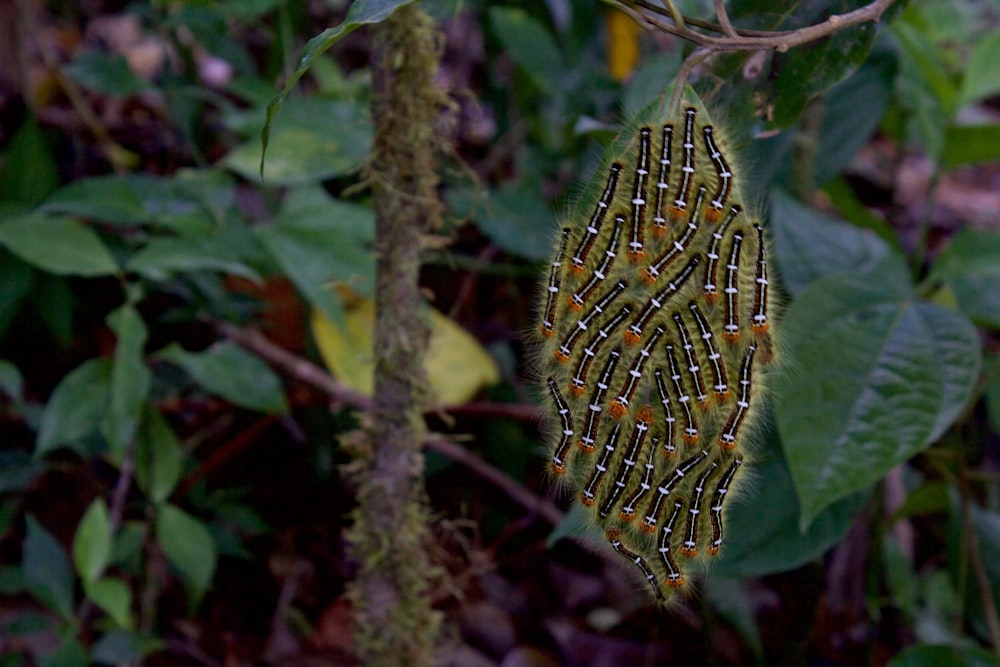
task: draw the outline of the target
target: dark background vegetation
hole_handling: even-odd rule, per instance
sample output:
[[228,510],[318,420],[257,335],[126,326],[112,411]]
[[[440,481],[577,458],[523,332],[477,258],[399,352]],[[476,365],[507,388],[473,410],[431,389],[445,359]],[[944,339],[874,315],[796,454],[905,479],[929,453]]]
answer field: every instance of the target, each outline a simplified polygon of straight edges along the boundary
[[[716,568],[679,605],[657,612],[626,569],[589,548],[568,502],[545,480],[529,339],[538,280],[558,221],[624,115],[650,101],[671,81],[690,45],[659,32],[641,32],[607,6],[581,0],[425,3],[446,36],[439,82],[451,99],[438,128],[454,149],[442,168],[446,223],[427,243],[422,281],[440,351],[427,362],[443,405],[426,415],[434,435],[424,461],[433,532],[431,590],[445,621],[437,662],[456,665],[996,665],[1000,642],[996,611],[1000,593],[1000,391],[995,330],[1000,326],[1000,4],[920,0],[892,8],[885,19],[782,54],[725,54],[697,68],[695,83],[726,126],[771,235],[786,309],[782,330],[784,365],[754,451],[754,487],[730,507],[727,547]],[[0,665],[354,665],[351,610],[342,593],[358,567],[343,539],[354,490],[339,468],[349,460],[338,437],[357,427],[370,403],[349,361],[365,356],[374,266],[370,193],[356,186],[371,140],[368,30],[353,31],[316,60],[273,119],[262,181],[259,172],[265,110],[311,36],[344,19],[346,2],[51,2],[0,0]],[[865,4],[829,1],[777,3],[744,0],[728,5],[738,28],[797,29]],[[712,20],[712,3],[684,2],[684,14]]]

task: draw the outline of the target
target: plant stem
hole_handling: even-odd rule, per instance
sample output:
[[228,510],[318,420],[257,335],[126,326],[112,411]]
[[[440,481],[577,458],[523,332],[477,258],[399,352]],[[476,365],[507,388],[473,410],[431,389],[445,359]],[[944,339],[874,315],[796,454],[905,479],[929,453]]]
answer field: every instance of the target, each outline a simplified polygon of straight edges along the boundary
[[433,20],[414,4],[398,8],[387,20],[374,28],[373,97],[374,144],[367,175],[371,184],[376,217],[376,255],[375,392],[373,409],[365,418],[365,432],[352,441],[360,457],[351,467],[358,484],[358,503],[349,537],[360,566],[350,592],[357,625],[357,649],[364,664],[383,667],[432,665],[433,650],[441,615],[432,609],[430,595],[431,565],[426,549],[429,537],[422,476],[425,430],[422,415],[427,392],[424,362],[430,337],[419,286],[420,252],[425,235],[436,226],[441,214],[435,159],[441,147],[435,128],[441,108],[448,102],[433,81],[438,69],[442,42]]

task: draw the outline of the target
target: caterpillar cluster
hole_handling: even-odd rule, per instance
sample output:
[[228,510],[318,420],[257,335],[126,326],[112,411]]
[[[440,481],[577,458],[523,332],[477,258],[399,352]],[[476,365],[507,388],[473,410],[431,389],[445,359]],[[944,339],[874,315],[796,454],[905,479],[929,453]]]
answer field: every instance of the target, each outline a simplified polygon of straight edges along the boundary
[[616,552],[633,563],[661,603],[684,584],[689,566],[721,550],[725,531],[724,504],[740,481],[747,434],[764,391],[764,369],[773,356],[766,239],[760,223],[745,210],[732,164],[723,151],[725,145],[700,102],[690,97],[679,118],[664,117],[653,108],[615,140],[558,242],[545,285],[541,308],[542,374],[553,419],[550,470],[573,491]]

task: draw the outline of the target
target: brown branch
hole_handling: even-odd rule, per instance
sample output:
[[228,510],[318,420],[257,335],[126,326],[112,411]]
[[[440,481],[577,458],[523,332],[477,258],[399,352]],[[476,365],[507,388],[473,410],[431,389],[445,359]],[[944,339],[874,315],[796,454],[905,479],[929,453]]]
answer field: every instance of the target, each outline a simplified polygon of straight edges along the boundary
[[[849,27],[878,20],[895,0],[877,0],[859,9],[840,15],[832,15],[822,23],[790,31],[742,31],[726,25],[729,21],[724,9],[719,14],[720,25],[697,22],[685,16],[680,21],[669,11],[664,12],[641,0],[609,0],[615,5],[627,13],[643,26],[653,28],[683,38],[711,51],[770,50],[785,52],[791,48],[822,38]],[[687,23],[722,33],[721,38],[701,33],[689,28]],[[723,3],[716,1],[716,7]]]
[[739,38],[739,37],[730,21],[725,5],[725,0],[714,0],[715,9],[718,20],[723,32],[727,37],[734,38]]
[[[372,399],[351,389],[334,378],[322,368],[281,348],[256,331],[237,327],[228,322],[211,321],[217,332],[268,362],[285,374],[320,390],[330,396],[339,405],[366,411],[372,409]],[[537,495],[480,457],[439,434],[430,433],[424,442],[426,447],[466,467],[485,481],[493,485],[527,511],[555,526],[562,520],[564,513],[550,501]],[[464,405],[448,406],[441,409],[449,413],[471,416],[496,416],[526,421],[539,421],[542,413],[536,406],[487,402],[473,402]]]

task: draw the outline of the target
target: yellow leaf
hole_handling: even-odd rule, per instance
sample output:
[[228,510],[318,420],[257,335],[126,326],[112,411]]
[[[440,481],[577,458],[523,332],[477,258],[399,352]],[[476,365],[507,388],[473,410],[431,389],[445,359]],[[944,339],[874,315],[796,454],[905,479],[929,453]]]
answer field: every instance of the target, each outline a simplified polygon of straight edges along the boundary
[[640,55],[639,44],[640,27],[627,14],[615,9],[609,9],[606,14],[607,54],[607,60],[611,76],[617,81],[622,82],[629,78],[638,64]]
[[[430,347],[425,364],[432,391],[440,404],[459,404],[469,401],[481,388],[500,382],[499,370],[494,360],[466,330],[436,310],[428,308],[431,331]],[[375,310],[373,301],[341,293],[345,311],[345,321],[342,327],[333,323],[317,310],[312,310],[312,332],[324,362],[333,375],[356,391],[369,396],[373,394],[373,334]]]

